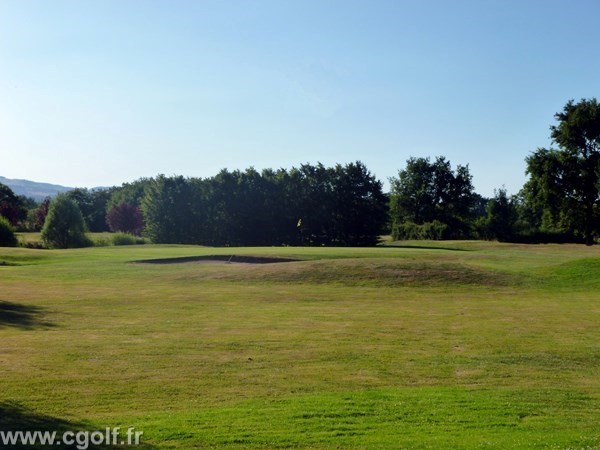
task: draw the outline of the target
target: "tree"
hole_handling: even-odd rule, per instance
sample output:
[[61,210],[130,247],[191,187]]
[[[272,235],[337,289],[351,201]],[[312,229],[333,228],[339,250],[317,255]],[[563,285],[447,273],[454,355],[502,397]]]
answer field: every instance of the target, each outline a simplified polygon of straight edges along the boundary
[[84,247],[91,244],[85,233],[86,229],[83,217],[76,203],[65,194],[58,194],[51,202],[41,235],[44,243],[51,248],[71,248]]
[[530,178],[524,189],[532,204],[536,205],[542,216],[540,220],[543,226],[553,226],[560,229],[570,230],[583,236],[587,245],[593,245],[595,235],[598,231],[598,207],[600,199],[600,106],[595,98],[583,99],[577,103],[570,99],[561,112],[554,115],[559,124],[551,126],[551,138],[559,149],[549,149],[541,148],[526,158],[528,174]]
[[334,221],[335,241],[336,245],[355,246],[368,246],[376,244],[387,220],[387,198],[383,195],[382,183],[373,176],[361,161],[344,165],[337,164],[332,172],[332,177],[334,205],[333,217]]
[[50,197],[46,197],[35,209],[31,209],[29,212],[28,223],[29,221],[29,229],[33,231],[40,231],[43,227],[48,213],[51,200]]
[[336,235],[334,214],[335,208],[335,195],[333,179],[330,168],[326,168],[322,163],[316,165],[304,164],[297,169],[293,167],[290,171],[288,190],[288,195],[293,201],[289,204],[291,208],[291,228],[297,231],[299,220],[302,234],[296,242],[309,245],[335,245]]
[[181,176],[171,177],[160,175],[146,186],[145,195],[142,201],[142,209],[147,235],[154,243],[191,244],[198,243],[198,236],[202,234],[198,224],[196,212],[202,209],[200,204],[196,201],[198,192],[191,180]]
[[495,196],[488,201],[486,209],[487,213],[484,222],[485,234],[487,238],[496,239],[500,241],[509,241],[514,237],[516,232],[517,212],[514,200],[508,196],[505,187],[495,191]]
[[128,233],[139,236],[141,234],[143,227],[143,218],[142,213],[139,207],[132,204],[124,203],[112,207],[107,214],[106,221],[111,231],[116,232],[118,231]]
[[[375,244],[387,221],[387,200],[382,191],[382,184],[368,170],[362,162],[358,162],[327,168],[320,163],[316,165],[304,164],[297,168],[292,168],[289,172],[279,171],[278,176],[280,183],[275,189],[279,196],[278,214],[285,219],[277,223],[280,228],[279,236],[284,237],[283,243],[295,244],[360,246]],[[274,199],[270,204],[278,203]]]
[[0,247],[13,247],[17,245],[17,239],[15,235],[14,230],[10,222],[4,217],[0,215]]
[[387,199],[382,192],[382,184],[359,162],[327,168],[320,164],[314,165],[304,164],[299,168],[256,171],[253,167],[243,171],[223,170],[212,178],[204,179],[160,176],[145,185],[142,206],[147,235],[156,243],[181,243],[234,246],[247,245],[298,245],[303,242],[309,245],[374,245],[387,220]]
[[15,195],[11,188],[1,183],[0,184],[0,216],[5,217],[14,227],[21,221],[25,219],[27,215],[27,210],[23,203],[23,199]]
[[273,224],[270,220],[269,201],[268,201],[270,181],[252,167],[242,172],[238,170],[231,172],[225,169],[208,181],[209,189],[209,202],[211,211],[212,223],[210,234],[215,242],[220,245],[269,245],[274,237]]
[[87,228],[93,232],[101,232],[108,231],[108,227],[106,221],[107,204],[111,195],[111,189],[96,189],[76,188],[66,193],[67,196],[76,202],[83,216]]
[[111,188],[110,193],[110,197],[106,205],[107,211],[117,205],[125,203],[140,206],[145,193],[145,188],[154,180],[149,178],[141,178],[130,183],[124,183],[118,187]]
[[450,162],[443,157],[437,157],[433,163],[429,158],[411,158],[407,161],[406,169],[399,171],[398,178],[390,178],[391,186],[390,211],[392,223],[392,233],[397,238],[397,232],[403,224],[410,223],[418,225],[423,225],[438,222],[445,225],[444,238],[463,238],[469,236],[471,223],[475,213],[475,203],[476,199],[468,166],[457,165],[456,171],[452,169]]

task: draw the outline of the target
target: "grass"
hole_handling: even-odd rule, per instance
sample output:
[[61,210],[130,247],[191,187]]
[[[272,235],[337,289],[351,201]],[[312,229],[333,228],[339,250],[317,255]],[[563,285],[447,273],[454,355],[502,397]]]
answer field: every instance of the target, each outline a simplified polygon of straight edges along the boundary
[[[77,424],[79,430],[131,425],[144,432],[144,444],[159,448],[600,448],[600,298],[600,253],[597,248],[569,245],[526,246],[477,242],[389,242],[379,248],[216,248],[154,245],[63,250],[0,249],[0,323],[0,360],[3,368],[0,404],[12,427],[33,422],[29,418],[49,418],[46,424]],[[148,265],[144,260],[232,254],[297,259],[301,261],[272,264],[228,264],[222,261]]]

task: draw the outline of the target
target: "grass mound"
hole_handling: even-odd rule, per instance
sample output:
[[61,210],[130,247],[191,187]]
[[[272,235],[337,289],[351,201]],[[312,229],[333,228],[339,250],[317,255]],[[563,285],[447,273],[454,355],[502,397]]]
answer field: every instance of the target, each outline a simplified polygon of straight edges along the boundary
[[[208,268],[204,266],[196,270],[186,271],[184,278],[202,280],[220,280],[232,282],[261,282],[323,284],[337,284],[361,286],[423,286],[436,287],[448,285],[457,286],[471,286],[475,285],[492,286],[514,285],[520,283],[520,276],[501,273],[495,270],[475,268],[457,262],[408,260],[396,258],[358,259],[333,259],[310,261],[298,261],[282,258],[260,258],[239,256],[240,261],[258,265],[235,265]],[[178,258],[176,260],[158,260],[163,264],[198,261],[209,262],[222,262],[228,260],[227,255],[206,257]],[[287,262],[287,264],[268,264],[276,262]]]
[[298,260],[287,258],[269,257],[265,257],[245,255],[205,255],[201,256],[196,256],[154,259],[135,261],[136,263],[157,264],[177,264],[197,262],[215,263],[254,264],[268,264],[290,262],[296,261]]
[[595,287],[600,287],[600,258],[584,258],[563,263],[549,271],[545,275],[553,285],[566,287],[570,289],[577,289]]

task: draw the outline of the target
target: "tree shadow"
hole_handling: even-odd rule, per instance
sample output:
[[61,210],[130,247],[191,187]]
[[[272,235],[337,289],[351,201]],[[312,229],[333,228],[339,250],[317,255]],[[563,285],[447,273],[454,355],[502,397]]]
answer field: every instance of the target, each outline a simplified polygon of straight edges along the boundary
[[[143,443],[143,434],[139,445],[116,445],[112,442],[95,445],[91,439],[91,434],[96,431],[101,432],[106,437],[106,426],[94,426],[89,423],[76,421],[71,421],[51,416],[40,414],[27,409],[16,402],[2,402],[0,406],[0,431],[6,432],[0,438],[5,437],[7,431],[18,432],[56,432],[54,445],[42,444],[38,440],[34,443],[23,444],[23,442],[13,443],[0,441],[0,447],[8,449],[28,449],[39,450],[51,448],[56,449],[71,449],[82,448],[83,441],[87,439],[88,443],[87,449],[108,449],[133,448],[147,450],[154,449],[152,445]],[[62,439],[65,432],[72,432],[74,435],[69,435],[69,439],[73,438],[74,444],[56,443]],[[121,429],[118,440],[126,440],[127,429]]]
[[47,328],[55,326],[50,322],[44,319],[45,309],[39,306],[27,305],[12,302],[2,301],[0,299],[0,328],[9,327],[13,327],[23,329]]

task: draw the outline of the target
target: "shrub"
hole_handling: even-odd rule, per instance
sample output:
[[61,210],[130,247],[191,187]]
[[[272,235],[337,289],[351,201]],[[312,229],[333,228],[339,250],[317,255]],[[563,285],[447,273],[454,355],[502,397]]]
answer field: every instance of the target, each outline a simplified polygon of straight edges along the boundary
[[5,247],[12,247],[16,246],[18,242],[16,237],[12,226],[8,220],[4,217],[0,215],[0,246]]
[[447,227],[447,225],[439,221],[435,220],[432,222],[428,222],[420,225],[412,222],[404,222],[393,227],[392,234],[394,240],[440,240],[445,238],[445,234]]
[[107,247],[111,245],[111,240],[106,238],[95,238],[97,239],[93,239],[93,246],[96,247]]
[[85,234],[85,225],[83,217],[76,203],[63,194],[58,194],[51,203],[49,209],[42,231],[42,239],[45,245],[51,248],[71,248],[84,247],[94,245],[91,241]]
[[128,245],[136,245],[137,241],[136,237],[130,234],[126,233],[116,233],[112,238],[113,245],[117,246]]
[[46,249],[42,242],[36,241],[29,241],[25,242],[21,241],[18,245],[23,248],[34,249]]

